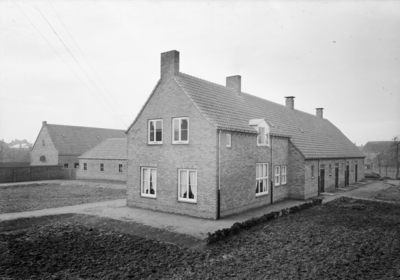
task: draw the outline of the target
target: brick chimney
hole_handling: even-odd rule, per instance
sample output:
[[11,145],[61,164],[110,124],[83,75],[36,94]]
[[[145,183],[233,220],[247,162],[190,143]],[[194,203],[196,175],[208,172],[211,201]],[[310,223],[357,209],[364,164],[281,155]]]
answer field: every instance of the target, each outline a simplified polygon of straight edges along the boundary
[[175,50],[172,50],[172,51],[161,53],[161,78],[177,75],[179,72],[179,52]]
[[44,126],[46,126],[47,125],[47,121],[43,121],[42,124]]
[[316,108],[316,116],[320,118],[323,118],[323,109],[325,108]]
[[292,96],[288,96],[284,98],[286,98],[286,107],[287,107],[293,110],[294,108],[294,98],[296,97]]
[[226,87],[234,89],[238,94],[240,97],[241,93],[241,76],[239,75],[235,75],[237,76],[231,76],[226,78]]

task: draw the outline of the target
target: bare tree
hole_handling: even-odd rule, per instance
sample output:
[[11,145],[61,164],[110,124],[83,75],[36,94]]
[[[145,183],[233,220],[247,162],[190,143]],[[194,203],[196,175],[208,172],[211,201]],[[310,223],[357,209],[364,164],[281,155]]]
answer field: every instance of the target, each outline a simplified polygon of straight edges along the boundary
[[399,177],[400,156],[400,138],[399,136],[395,136],[392,140],[393,142],[391,146],[392,156],[392,158],[394,162],[396,165],[396,178],[394,179],[398,179]]

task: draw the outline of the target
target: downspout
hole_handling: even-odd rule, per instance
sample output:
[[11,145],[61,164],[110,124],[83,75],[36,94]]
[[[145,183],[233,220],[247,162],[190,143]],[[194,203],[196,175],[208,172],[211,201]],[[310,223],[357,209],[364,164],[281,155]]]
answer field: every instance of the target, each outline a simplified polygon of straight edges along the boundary
[[271,134],[270,133],[271,141],[270,153],[271,159],[271,204],[273,204],[273,186],[274,180],[273,182],[274,175],[273,170],[274,172],[273,165],[273,157],[272,146],[273,148],[272,144],[273,140],[271,139],[273,139]]
[[320,159],[318,159],[318,166],[317,170],[318,178],[318,195],[320,195]]
[[222,130],[218,129],[218,155],[217,153],[218,161],[218,182],[217,199],[217,220],[220,219],[220,147],[221,135],[221,131]]

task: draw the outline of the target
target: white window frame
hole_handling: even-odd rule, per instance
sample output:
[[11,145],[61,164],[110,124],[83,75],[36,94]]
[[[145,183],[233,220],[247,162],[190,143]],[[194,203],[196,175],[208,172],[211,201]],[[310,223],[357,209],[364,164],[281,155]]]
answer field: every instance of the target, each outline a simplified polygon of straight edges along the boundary
[[281,185],[283,185],[287,184],[287,166],[281,166]]
[[232,146],[232,137],[231,133],[227,133],[226,136],[226,146],[227,148],[231,148]]
[[[141,173],[140,177],[141,185],[141,196],[143,197],[156,198],[157,192],[157,169],[152,167],[141,167]],[[151,192],[150,185],[150,176],[152,179],[152,181],[151,181],[153,184],[154,194],[148,193],[145,192],[145,186],[144,182],[146,181],[149,182],[149,185],[147,186]],[[144,178],[144,171],[147,170],[149,171],[148,174],[147,178]],[[152,177],[151,176],[152,171],[155,171],[155,178]]]
[[123,164],[118,164],[118,171],[119,173],[123,173]]
[[104,163],[100,163],[100,172],[104,172]]
[[[190,128],[189,117],[180,117],[176,118],[172,118],[172,143],[175,144],[188,144],[189,142]],[[187,127],[188,125],[187,132],[187,140],[181,140],[181,121],[183,120],[187,120]],[[175,133],[174,135],[175,129],[175,120],[179,120],[179,130],[178,128],[179,134],[179,140],[175,140]]]
[[[268,182],[269,172],[268,163],[256,163],[256,197],[266,195],[269,193]],[[261,184],[262,182],[264,186],[264,190],[257,193],[258,188]],[[266,170],[265,171],[266,174],[259,174],[259,171],[258,174],[258,178],[257,175],[257,170],[259,170],[260,165],[262,171]]]
[[[260,146],[268,146],[269,148],[270,139],[267,127],[262,126],[258,126],[257,131],[258,131],[257,140],[257,145]],[[260,130],[263,129],[264,131],[264,135],[265,137],[264,142],[262,142],[260,141],[261,137],[261,133]]]
[[[148,120],[148,144],[152,145],[156,145],[164,143],[163,142],[163,120],[161,119],[151,119],[153,120]],[[161,122],[161,141],[157,141],[156,138],[156,132],[157,132],[156,128],[156,124],[157,122]],[[153,123],[154,131],[154,140],[152,141],[150,140],[151,130],[150,128],[151,124],[152,123]]]
[[[197,170],[193,169],[178,169],[178,201],[193,203],[197,203],[198,189],[197,174]],[[187,183],[186,187],[188,191],[189,183],[189,177],[190,172],[195,172],[195,192],[193,192],[193,188],[192,187],[192,192],[194,196],[194,198],[183,198],[181,194],[181,172],[187,172],[186,183],[187,181]]]
[[281,168],[280,166],[275,166],[274,172],[275,176],[274,174],[275,180],[275,184],[273,185],[277,186],[280,186],[281,184],[280,180]]
[[87,163],[83,163],[83,170],[86,171],[87,171]]

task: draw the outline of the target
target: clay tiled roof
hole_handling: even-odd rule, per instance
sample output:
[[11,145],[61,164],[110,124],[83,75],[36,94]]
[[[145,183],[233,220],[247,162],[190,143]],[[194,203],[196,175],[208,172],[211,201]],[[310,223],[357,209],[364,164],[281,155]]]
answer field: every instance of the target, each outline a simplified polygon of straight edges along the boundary
[[362,151],[364,153],[382,153],[387,151],[390,149],[393,142],[394,141],[369,141],[363,146]]
[[86,159],[122,159],[127,160],[127,138],[117,138],[115,139],[108,139],[103,141],[99,144],[81,155],[79,158],[81,159],[85,158]]
[[217,128],[221,129],[246,132],[251,133],[256,133],[255,129],[249,126],[249,120],[254,119],[264,119],[271,124],[271,134],[291,137],[292,143],[298,148],[305,158],[332,158],[355,157],[365,157],[357,147],[338,129],[329,121],[298,110],[293,110],[287,107],[249,94],[243,93],[240,95],[232,89],[182,73],[174,77],[177,82],[207,120]]
[[92,148],[101,142],[106,139],[113,138],[125,138],[126,136],[124,130],[97,128],[88,127],[68,126],[62,125],[46,124],[48,131],[56,149],[59,151],[59,155],[74,155],[78,156],[82,154],[88,150]]

